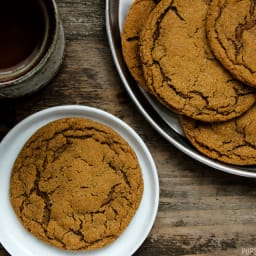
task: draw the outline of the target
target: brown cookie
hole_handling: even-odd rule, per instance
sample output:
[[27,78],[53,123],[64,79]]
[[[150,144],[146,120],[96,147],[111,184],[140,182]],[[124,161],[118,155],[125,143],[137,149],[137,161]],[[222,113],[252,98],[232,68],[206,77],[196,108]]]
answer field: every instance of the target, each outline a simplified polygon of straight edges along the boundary
[[25,228],[38,238],[57,247],[68,250],[87,250],[102,247],[116,240],[130,222],[139,206],[143,192],[143,184],[142,173],[135,153],[125,140],[110,128],[96,122],[80,118],[65,118],[50,123],[38,130],[26,143],[15,161],[10,182],[10,199],[16,214]]
[[226,163],[238,165],[256,165],[256,129],[255,131],[256,123],[256,106],[254,106],[241,116],[229,121],[220,123],[205,123],[186,117],[181,117],[181,123],[186,136],[193,145],[202,153],[209,157]]
[[241,1],[231,0],[226,1],[222,0],[213,0],[210,5],[207,17],[207,33],[210,45],[215,55],[220,61],[236,78],[253,87],[256,87],[256,12],[256,2],[252,0],[245,0]]
[[159,1],[155,0],[135,0],[131,6],[125,19],[121,36],[122,50],[124,59],[129,70],[131,74],[134,78],[136,82],[140,85],[145,88],[145,80],[143,74],[142,66],[140,58],[139,49],[139,45],[140,33],[145,24],[146,20],[147,20],[148,16]]
[[140,49],[145,78],[147,86],[160,102],[180,113],[198,120],[209,122],[222,121],[228,120],[240,115],[253,105],[255,101],[255,91],[235,80],[231,76],[214,57],[208,44],[206,37],[205,21],[208,7],[208,1],[204,0],[162,0],[154,9],[149,16],[144,28],[141,33]]

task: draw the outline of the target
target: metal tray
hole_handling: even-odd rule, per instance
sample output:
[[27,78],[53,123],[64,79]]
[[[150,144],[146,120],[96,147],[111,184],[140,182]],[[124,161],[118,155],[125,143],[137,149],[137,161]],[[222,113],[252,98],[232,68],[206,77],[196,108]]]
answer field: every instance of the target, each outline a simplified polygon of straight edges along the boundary
[[177,115],[164,107],[157,102],[151,96],[138,86],[130,74],[123,59],[121,48],[120,32],[122,31],[123,22],[129,8],[134,0],[106,0],[105,19],[106,17],[106,29],[110,47],[115,65],[122,81],[129,95],[142,114],[151,125],[169,142],[185,154],[202,163],[215,169],[228,173],[245,177],[256,178],[256,167],[254,166],[242,167],[228,164],[224,164],[216,160],[211,159],[198,152],[189,142],[184,136],[182,129],[179,123],[179,119]]

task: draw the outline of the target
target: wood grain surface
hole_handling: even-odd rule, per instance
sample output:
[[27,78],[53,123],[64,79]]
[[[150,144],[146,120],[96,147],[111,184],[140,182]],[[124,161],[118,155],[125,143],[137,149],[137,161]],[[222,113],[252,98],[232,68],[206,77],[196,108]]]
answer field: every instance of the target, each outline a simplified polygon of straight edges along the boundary
[[[57,76],[44,88],[33,95],[13,100],[0,100],[0,134],[1,138],[16,124],[24,118],[37,111],[54,106],[66,104],[79,104],[96,107],[107,111],[117,116],[129,124],[144,140],[152,154],[158,169],[160,184],[160,199],[159,210],[156,221],[148,237],[134,255],[136,256],[195,255],[207,256],[256,255],[256,180],[229,175],[210,168],[199,163],[180,152],[161,137],[147,122],[142,116],[129,97],[118,75],[113,62],[105,30],[105,1],[99,0],[57,0],[65,32],[66,40],[65,57],[64,62]],[[10,255],[0,245],[0,256]]]

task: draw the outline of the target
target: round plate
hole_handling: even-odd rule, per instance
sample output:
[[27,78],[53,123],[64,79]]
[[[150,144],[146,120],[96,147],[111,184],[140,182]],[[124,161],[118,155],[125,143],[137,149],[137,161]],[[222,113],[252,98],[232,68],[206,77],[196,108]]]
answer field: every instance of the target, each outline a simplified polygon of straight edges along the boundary
[[[50,108],[36,113],[23,120],[10,131],[1,142],[0,147],[0,154],[1,158],[0,167],[0,203],[1,207],[0,214],[0,224],[1,228],[0,237],[0,242],[12,256],[63,256],[68,255],[85,256],[89,255],[98,256],[124,256],[132,255],[140,246],[149,234],[155,220],[158,208],[159,200],[159,184],[157,171],[151,155],[145,144],[135,131],[122,121],[116,117],[104,111],[89,107],[73,105]],[[141,203],[134,217],[128,226],[118,239],[111,244],[107,246],[97,250],[78,252],[61,250],[42,242],[26,231],[18,220],[13,210],[9,200],[9,184],[12,167],[17,156],[26,141],[41,127],[51,121],[67,117],[84,117],[104,124],[110,127],[122,136],[128,142],[135,152],[138,158],[142,171],[144,183],[144,191]]]
[[252,178],[256,178],[256,166],[246,167],[242,167],[230,164],[226,164],[210,158],[197,151],[185,137],[181,126],[179,122],[179,116],[163,106],[153,97],[136,84],[125,64],[122,54],[120,34],[123,26],[124,20],[130,7],[134,0],[106,0],[106,28],[109,44],[116,67],[125,88],[133,101],[145,118],[166,140],[187,155],[200,162],[211,167],[224,172],[236,175]]

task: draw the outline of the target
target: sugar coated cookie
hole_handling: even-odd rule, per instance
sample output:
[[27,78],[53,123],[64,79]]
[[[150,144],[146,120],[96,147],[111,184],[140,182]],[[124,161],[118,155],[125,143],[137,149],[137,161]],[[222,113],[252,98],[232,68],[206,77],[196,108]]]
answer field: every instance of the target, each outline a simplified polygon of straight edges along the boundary
[[236,78],[253,87],[256,87],[256,2],[253,0],[245,0],[241,1],[231,0],[212,0],[208,11],[207,20],[207,33],[210,45],[215,55],[220,61]]
[[213,55],[209,46],[206,36],[206,32],[205,21],[209,4],[207,0],[162,0],[156,6],[150,14],[144,27],[140,35],[140,51],[146,85],[159,101],[179,113],[195,119],[208,122],[223,121],[229,120],[240,115],[251,107],[255,101],[255,91],[234,79],[222,66]]
[[38,130],[26,143],[15,161],[10,182],[10,199],[14,210],[24,227],[38,238],[54,246],[67,250],[88,250],[102,247],[116,240],[130,222],[139,206],[143,192],[143,182],[142,173],[135,153],[126,141],[110,128],[97,122],[81,118],[64,118],[50,123]]
[[125,19],[121,36],[122,50],[124,59],[129,70],[131,74],[137,83],[141,86],[145,88],[145,80],[143,74],[142,66],[140,58],[139,47],[140,32],[144,26],[148,16],[159,1],[155,0],[135,0],[131,6]]
[[254,106],[241,116],[229,121],[220,123],[215,123],[211,124],[198,121],[185,117],[181,117],[181,123],[185,133],[190,142],[202,153],[212,158],[226,163],[238,165],[256,165],[256,129],[255,131],[256,123],[256,106]]

